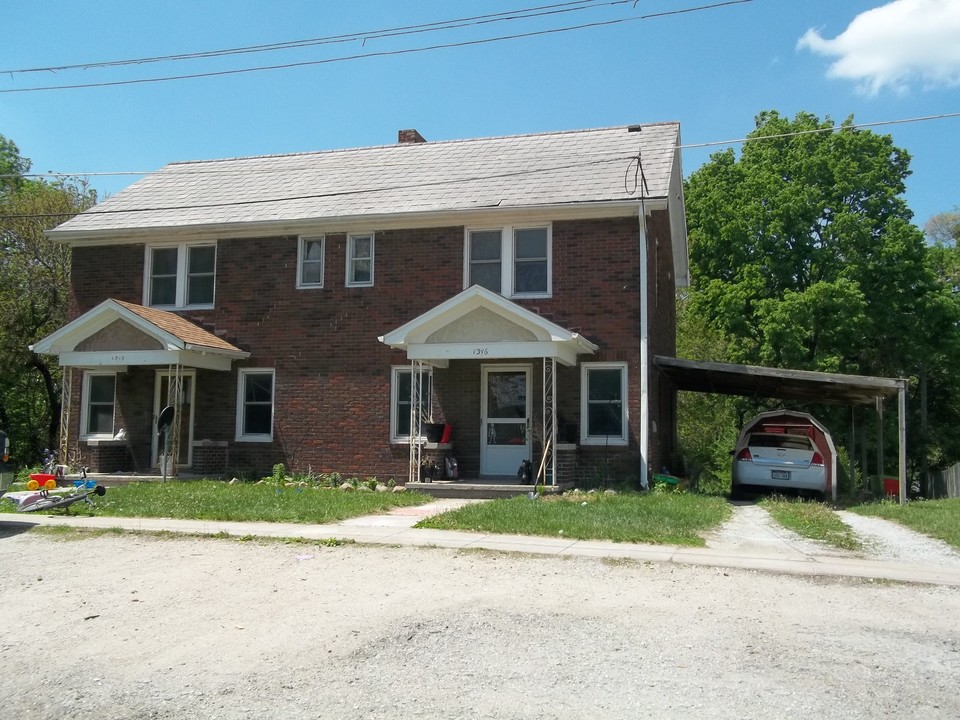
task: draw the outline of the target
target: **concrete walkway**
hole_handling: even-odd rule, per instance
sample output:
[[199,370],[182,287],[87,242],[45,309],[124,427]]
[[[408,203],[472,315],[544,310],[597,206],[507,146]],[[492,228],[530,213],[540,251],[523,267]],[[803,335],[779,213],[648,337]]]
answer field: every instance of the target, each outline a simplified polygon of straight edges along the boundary
[[287,523],[231,522],[145,518],[90,517],[58,515],[0,514],[0,538],[37,525],[52,525],[150,532],[168,532],[205,535],[224,534],[239,537],[303,538],[309,540],[342,539],[367,544],[472,549],[563,556],[604,558],[742,569],[810,576],[850,577],[960,587],[960,568],[900,564],[854,557],[826,555],[802,545],[794,545],[788,553],[779,552],[769,543],[739,544],[708,540],[708,547],[686,547],[621,543],[536,536],[500,535],[488,533],[412,528],[422,518],[447,511],[476,500],[441,499],[420,506],[397,508],[386,514],[354,518],[334,524],[312,525]]

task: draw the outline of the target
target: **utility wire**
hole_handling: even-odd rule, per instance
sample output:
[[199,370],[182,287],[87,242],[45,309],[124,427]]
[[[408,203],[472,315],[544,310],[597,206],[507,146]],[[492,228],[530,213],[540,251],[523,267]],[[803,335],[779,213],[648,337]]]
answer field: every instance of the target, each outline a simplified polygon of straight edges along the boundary
[[237,69],[138,79],[24,88],[2,89],[0,94],[20,93],[121,86],[234,75],[257,72],[312,66],[370,58],[408,55],[437,50],[484,45],[497,42],[543,36],[579,30],[617,25],[625,23],[703,11],[752,2],[754,0],[726,0],[700,6],[637,16],[561,27],[474,40],[445,43],[406,49],[357,54],[319,60],[297,62]]
[[434,22],[321,37],[223,49],[110,61],[90,62],[46,67],[5,70],[0,70],[0,74],[19,74],[53,72],[81,69],[97,69],[154,63],[221,57],[233,55],[301,48],[318,45],[370,40],[485,24],[528,18],[632,3],[636,0],[615,0],[595,5],[596,0],[573,0],[568,2]]
[[[278,198],[267,198],[181,205],[122,209],[90,209],[83,212],[83,216],[127,214],[176,210],[188,210],[257,205],[335,197],[340,197],[461,184],[486,180],[524,176],[624,161],[634,157],[633,153],[612,158],[583,162],[576,162],[562,165],[486,175],[474,175],[427,182],[384,186],[310,194]],[[80,213],[73,213],[0,214],[0,219],[50,218],[76,215]]]
[[[842,131],[848,129],[858,129],[956,118],[960,117],[960,112],[869,122],[799,131],[787,133],[696,143],[682,144],[676,147],[680,150],[732,145],[762,140],[788,138],[803,135]],[[169,169],[164,172],[164,176],[183,175],[199,175],[248,174],[268,172],[286,172],[294,170],[319,170],[342,169],[341,166],[318,168],[300,166],[292,167],[264,169],[224,170],[212,168],[200,170],[192,169]],[[158,171],[111,171],[95,172],[0,174],[0,178],[46,178],[69,177],[126,176],[141,176],[153,174]],[[607,156],[607,160],[635,160],[636,154],[619,155]],[[251,159],[249,158],[235,158],[237,162]],[[208,162],[230,162],[224,160]]]

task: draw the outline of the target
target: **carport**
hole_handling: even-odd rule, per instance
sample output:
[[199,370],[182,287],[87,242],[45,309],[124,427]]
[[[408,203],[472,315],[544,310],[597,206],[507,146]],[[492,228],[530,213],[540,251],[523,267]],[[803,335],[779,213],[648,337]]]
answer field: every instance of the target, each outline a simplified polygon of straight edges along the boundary
[[[898,400],[899,497],[901,505],[906,502],[906,378],[887,378],[783,369],[655,356],[653,361],[663,376],[670,380],[676,390],[823,403],[882,407],[883,399],[896,396]],[[837,489],[836,481],[833,485],[833,500],[836,501]]]

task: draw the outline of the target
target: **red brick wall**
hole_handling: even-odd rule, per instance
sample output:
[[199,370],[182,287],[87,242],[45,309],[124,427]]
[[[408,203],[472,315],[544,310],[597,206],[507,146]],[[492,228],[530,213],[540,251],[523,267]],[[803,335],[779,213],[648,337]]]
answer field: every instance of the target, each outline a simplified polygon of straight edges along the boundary
[[[195,439],[228,440],[231,471],[265,474],[276,461],[298,470],[407,478],[407,447],[389,444],[390,366],[408,364],[404,354],[385,347],[376,339],[463,290],[463,227],[376,232],[374,287],[345,288],[345,234],[326,235],[325,288],[296,290],[297,237],[220,240],[217,251],[216,306],[212,311],[188,311],[185,315],[251,353],[249,360],[235,363],[232,372],[197,371]],[[631,445],[627,448],[582,448],[579,461],[583,474],[602,462],[623,477],[636,476],[639,466],[639,330],[638,219],[637,218],[553,222],[553,297],[519,302],[558,324],[581,333],[601,348],[590,360],[627,362]],[[142,303],[144,245],[75,249],[72,312],[81,313],[108,297]],[[480,362],[455,361],[434,373],[438,418],[454,424],[455,451],[464,477],[479,472]],[[277,376],[273,444],[234,442],[238,367],[274,368]],[[655,317],[650,349],[669,354],[673,329],[673,277],[663,281],[662,268],[671,264],[667,214],[654,214],[650,224],[651,274],[661,268],[661,283],[650,283]],[[154,368],[132,369],[117,385],[130,395],[119,403],[139,470],[149,464]],[[580,368],[558,369],[558,407],[561,417],[580,426]],[[661,393],[652,379],[651,396],[659,398],[651,413],[661,431],[650,439],[671,434],[657,416],[670,410],[669,394]],[[539,418],[541,363],[533,359],[533,405]]]

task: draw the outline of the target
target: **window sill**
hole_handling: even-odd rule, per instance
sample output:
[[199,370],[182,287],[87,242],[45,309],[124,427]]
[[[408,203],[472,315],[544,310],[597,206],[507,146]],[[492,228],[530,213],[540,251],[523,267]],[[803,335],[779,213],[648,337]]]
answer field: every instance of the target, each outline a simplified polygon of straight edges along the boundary
[[93,447],[125,446],[128,442],[124,439],[117,440],[112,436],[108,437],[82,437],[80,441],[87,445]]
[[253,443],[273,443],[273,436],[244,436],[242,437],[236,437],[234,442]]
[[[433,450],[448,450],[452,449],[454,445],[452,442],[444,443],[431,443],[426,441],[418,443],[422,449]],[[409,441],[405,439],[393,439],[390,444],[401,446],[409,446]]]
[[205,304],[203,305],[171,306],[172,305],[147,305],[148,308],[169,312],[197,311],[200,310],[212,310],[216,307],[212,304]]
[[629,444],[626,440],[619,438],[586,438],[581,440],[581,446],[600,447],[608,446],[611,447],[625,447]]

